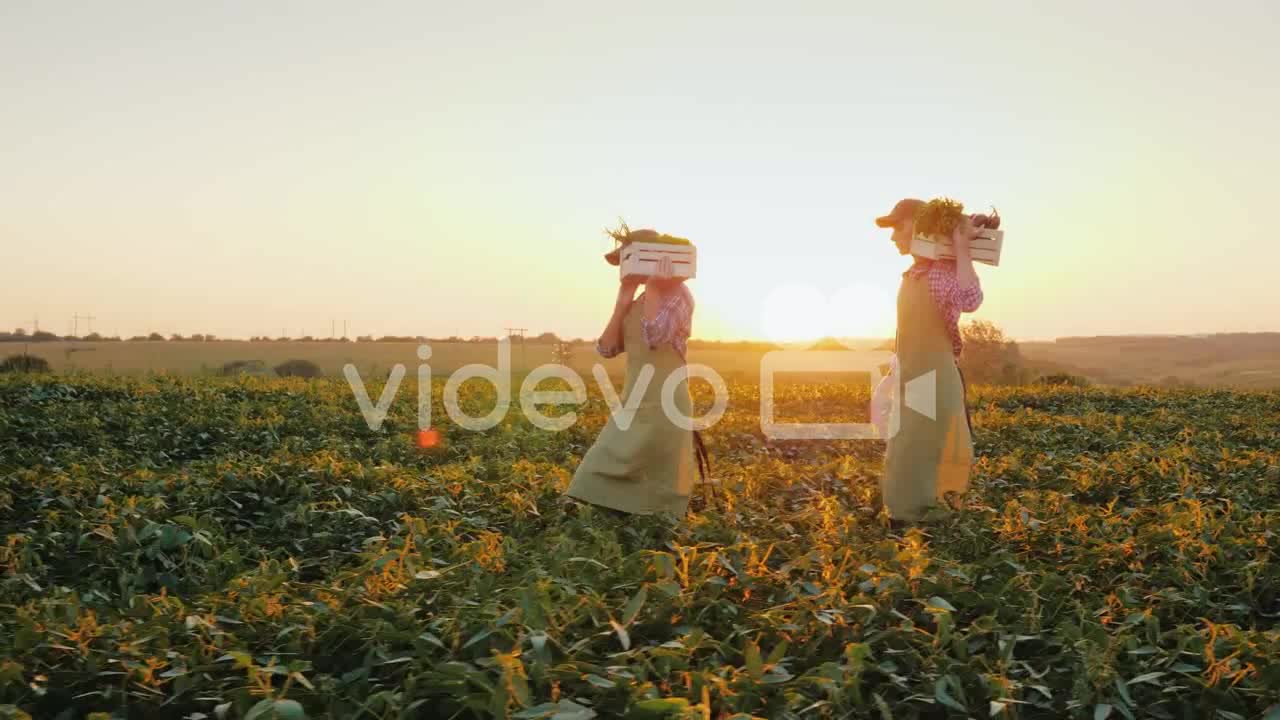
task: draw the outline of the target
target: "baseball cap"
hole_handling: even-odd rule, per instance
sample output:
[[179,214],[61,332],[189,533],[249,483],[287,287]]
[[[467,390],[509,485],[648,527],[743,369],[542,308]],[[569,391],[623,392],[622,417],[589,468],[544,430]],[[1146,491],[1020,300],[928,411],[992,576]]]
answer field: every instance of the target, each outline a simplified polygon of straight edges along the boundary
[[925,205],[924,201],[912,198],[907,198],[897,202],[891,212],[887,215],[876,218],[876,225],[882,228],[887,228],[892,227],[904,220],[914,219],[915,216],[919,209]]

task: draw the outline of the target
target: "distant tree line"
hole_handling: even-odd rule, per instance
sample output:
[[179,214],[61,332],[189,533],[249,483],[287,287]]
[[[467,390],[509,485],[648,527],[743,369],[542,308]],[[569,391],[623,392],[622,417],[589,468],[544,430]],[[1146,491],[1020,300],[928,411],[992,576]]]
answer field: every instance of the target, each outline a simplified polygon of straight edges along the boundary
[[61,340],[62,338],[52,333],[45,331],[38,331],[28,334],[24,328],[18,328],[10,333],[0,332],[0,342],[40,342]]
[[1004,386],[1032,384],[1065,387],[1088,387],[1093,383],[1089,378],[1055,369],[1035,366],[1026,360],[1016,342],[1008,338],[998,326],[986,320],[976,320],[961,326],[961,333],[964,344],[959,364],[967,383]]
[[67,341],[92,342],[142,342],[185,341],[207,342],[220,341],[214,334],[195,334],[185,338],[179,334],[173,334],[167,337],[159,333],[153,332],[148,335],[139,335],[130,337],[126,339],[115,335],[106,336],[96,332],[81,336],[71,335],[59,335],[45,331],[36,331],[30,334],[23,328],[18,328],[11,332],[0,332],[0,342],[38,342]]

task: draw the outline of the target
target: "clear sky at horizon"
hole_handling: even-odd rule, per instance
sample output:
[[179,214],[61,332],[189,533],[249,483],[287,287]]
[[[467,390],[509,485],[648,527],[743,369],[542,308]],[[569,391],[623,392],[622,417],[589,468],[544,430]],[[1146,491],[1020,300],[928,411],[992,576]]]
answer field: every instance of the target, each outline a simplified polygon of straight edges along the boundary
[[902,196],[950,195],[981,211],[994,204],[1005,218],[1005,263],[979,269],[988,300],[978,314],[1019,338],[1132,333],[1280,331],[1280,245],[1271,236],[1280,113],[1280,3],[1244,0],[1207,5],[1146,2],[1016,3],[548,3],[0,3],[0,329],[32,325],[67,333],[72,313],[93,313],[100,333],[328,334],[332,319],[353,334],[498,335],[505,325],[594,338],[610,310],[617,273],[599,259],[610,244],[600,230],[618,219],[692,238],[700,251],[695,336],[713,339],[811,334],[891,335],[897,277],[907,264],[871,222]]

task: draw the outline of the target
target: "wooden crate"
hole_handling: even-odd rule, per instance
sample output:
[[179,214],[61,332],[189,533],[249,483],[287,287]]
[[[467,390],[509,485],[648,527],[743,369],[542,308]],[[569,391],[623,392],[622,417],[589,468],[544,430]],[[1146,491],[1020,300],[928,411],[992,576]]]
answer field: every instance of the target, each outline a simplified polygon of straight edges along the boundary
[[[1003,230],[981,229],[970,245],[970,254],[974,261],[993,266],[999,265],[1002,250]],[[917,235],[912,242],[911,251],[913,255],[931,259],[955,259],[955,254],[950,239],[938,235],[930,236]]]
[[633,242],[624,246],[621,251],[619,266],[621,277],[634,276],[648,277],[656,272],[659,260],[664,257],[671,257],[673,272],[672,276],[676,278],[692,278],[696,276],[696,248],[692,245],[685,245],[661,243]]

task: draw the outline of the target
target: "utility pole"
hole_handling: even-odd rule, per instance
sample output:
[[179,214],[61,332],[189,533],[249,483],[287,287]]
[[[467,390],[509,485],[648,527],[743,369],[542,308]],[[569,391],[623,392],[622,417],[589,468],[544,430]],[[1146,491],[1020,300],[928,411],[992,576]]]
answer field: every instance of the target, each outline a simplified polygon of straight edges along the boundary
[[96,319],[94,316],[90,315],[83,316],[75,313],[73,316],[73,335],[79,338],[78,327],[78,322],[83,319],[87,321],[90,335],[92,332],[92,321]]
[[344,328],[342,337],[344,340],[348,337],[347,332],[347,322],[344,318]]
[[525,351],[525,336],[526,328],[515,328],[509,327],[504,329],[508,332],[508,339],[518,336],[520,340],[521,360],[521,370],[527,370]]

